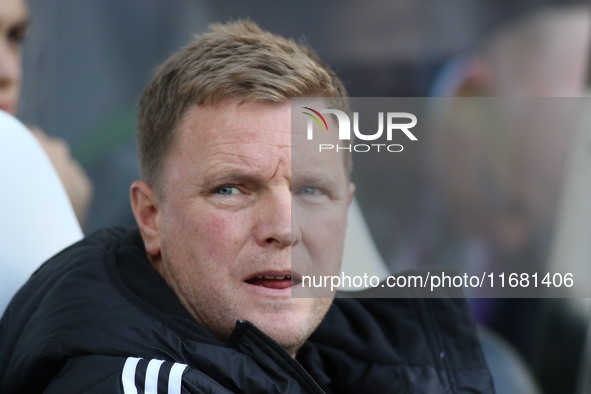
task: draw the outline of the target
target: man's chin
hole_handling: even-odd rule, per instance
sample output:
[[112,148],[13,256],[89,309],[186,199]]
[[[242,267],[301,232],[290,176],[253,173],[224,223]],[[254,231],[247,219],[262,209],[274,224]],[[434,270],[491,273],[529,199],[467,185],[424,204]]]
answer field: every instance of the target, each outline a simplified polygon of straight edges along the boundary
[[329,307],[332,300],[328,299],[298,299],[299,307],[294,310],[288,310],[289,308],[282,310],[246,316],[244,320],[248,320],[283,347],[293,356],[315,330],[324,317]]
[[305,324],[286,321],[282,323],[267,322],[257,323],[253,322],[258,328],[280,345],[294,357],[298,350],[305,342],[316,328]]

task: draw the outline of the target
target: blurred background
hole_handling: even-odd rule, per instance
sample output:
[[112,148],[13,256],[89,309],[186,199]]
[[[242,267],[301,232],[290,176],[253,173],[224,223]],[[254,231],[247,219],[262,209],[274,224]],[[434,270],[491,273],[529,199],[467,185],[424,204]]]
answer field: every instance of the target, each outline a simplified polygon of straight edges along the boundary
[[[495,0],[375,0],[366,2],[346,0],[284,2],[212,0],[28,0],[32,23],[23,51],[24,83],[19,115],[24,121],[41,127],[49,134],[66,140],[74,157],[81,163],[94,184],[94,194],[84,228],[86,234],[106,225],[133,225],[128,196],[129,184],[139,177],[134,148],[136,102],[154,67],[212,22],[248,17],[267,30],[307,42],[328,62],[345,82],[351,96],[387,97],[581,97],[587,91],[591,12],[587,1]],[[414,155],[405,155],[389,167],[388,176],[396,181],[384,197],[387,208],[359,201],[382,257],[392,271],[453,260],[459,264],[485,264],[491,259],[518,266],[525,261],[540,268],[552,265],[556,230],[563,210],[559,210],[574,136],[564,130],[545,133],[543,138],[527,133],[491,138],[495,131],[487,130],[480,136],[453,134],[447,143],[437,135]],[[508,343],[525,363],[541,393],[585,393],[591,372],[586,345],[588,311],[571,299],[504,299],[472,302],[475,318]],[[379,188],[380,178],[374,177],[361,186]],[[354,176],[361,181],[363,164]]]

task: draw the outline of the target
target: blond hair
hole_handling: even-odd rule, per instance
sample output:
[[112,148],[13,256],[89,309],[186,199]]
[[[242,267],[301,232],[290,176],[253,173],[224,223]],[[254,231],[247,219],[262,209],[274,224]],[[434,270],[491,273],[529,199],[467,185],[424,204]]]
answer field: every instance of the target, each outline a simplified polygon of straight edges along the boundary
[[240,98],[242,102],[261,101],[286,102],[293,97],[346,97],[347,93],[342,82],[330,68],[307,46],[286,38],[264,31],[251,21],[245,20],[231,23],[210,25],[208,32],[194,37],[193,41],[179,51],[161,65],[146,87],[140,99],[138,125],[138,143],[140,167],[143,180],[157,188],[163,161],[173,142],[177,127],[183,115],[191,105],[215,104],[228,97]]

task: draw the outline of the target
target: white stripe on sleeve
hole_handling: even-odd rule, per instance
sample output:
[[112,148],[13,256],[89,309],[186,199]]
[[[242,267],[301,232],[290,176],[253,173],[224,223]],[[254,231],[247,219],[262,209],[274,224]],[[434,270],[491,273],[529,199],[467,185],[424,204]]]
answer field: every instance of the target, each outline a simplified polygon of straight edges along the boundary
[[172,367],[170,371],[168,383],[168,394],[180,394],[181,392],[182,380],[182,376],[187,366],[186,364],[175,363]]
[[145,389],[144,394],[158,394],[158,380],[159,372],[161,365],[165,362],[162,360],[158,360],[154,359],[149,362],[146,373],[145,382]]
[[137,365],[141,358],[132,357],[128,357],[125,362],[121,377],[123,386],[123,392],[126,394],[137,394],[137,389],[135,383],[135,377]]

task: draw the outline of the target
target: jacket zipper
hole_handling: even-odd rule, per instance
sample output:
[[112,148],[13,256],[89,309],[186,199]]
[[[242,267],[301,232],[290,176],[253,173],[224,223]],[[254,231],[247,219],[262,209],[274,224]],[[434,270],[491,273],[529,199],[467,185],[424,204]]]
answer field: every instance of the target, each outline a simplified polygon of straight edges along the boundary
[[309,373],[295,358],[291,357],[286,350],[273,339],[259,329],[254,324],[249,321],[243,320],[239,320],[238,323],[242,325],[250,331],[257,338],[265,343],[273,349],[277,355],[279,355],[283,360],[292,365],[293,368],[298,375],[306,382],[308,387],[315,393],[326,394],[325,392]]

